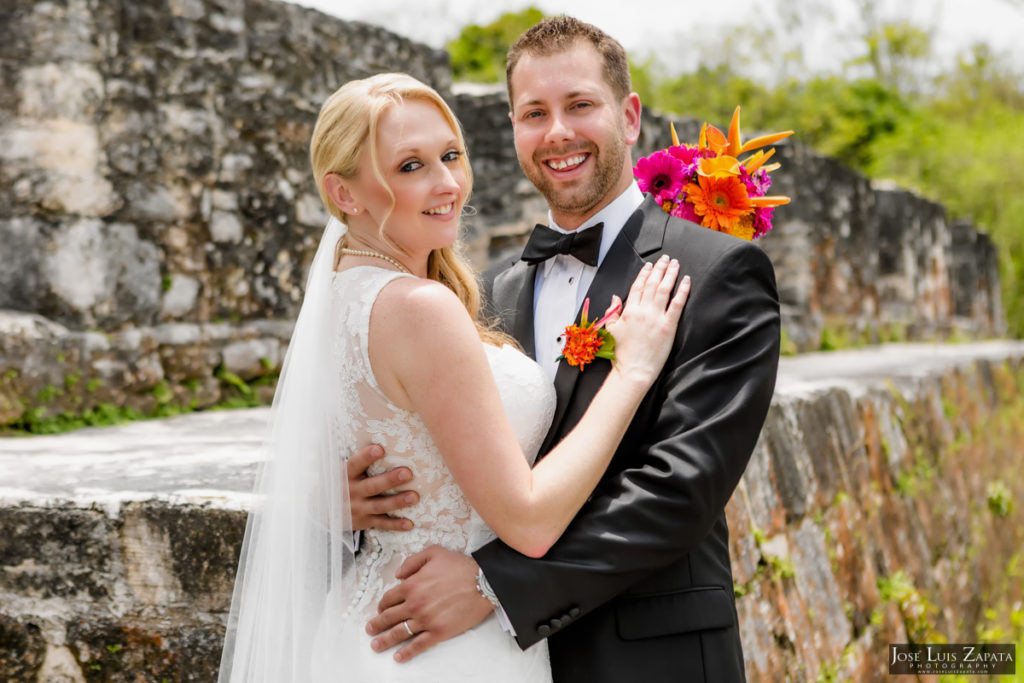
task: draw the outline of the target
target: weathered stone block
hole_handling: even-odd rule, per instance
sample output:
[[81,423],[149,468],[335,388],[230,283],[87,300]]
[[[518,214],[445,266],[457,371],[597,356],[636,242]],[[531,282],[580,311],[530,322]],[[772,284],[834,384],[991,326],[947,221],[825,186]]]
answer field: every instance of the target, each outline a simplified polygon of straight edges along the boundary
[[111,599],[111,578],[119,572],[116,548],[112,546],[112,521],[100,512],[71,508],[44,509],[28,507],[0,508],[0,569],[0,589],[3,593],[30,596],[40,600],[59,598],[80,601]]
[[0,613],[0,679],[7,681],[35,681],[37,673],[43,664],[46,655],[47,645],[40,628],[29,620],[10,617]]

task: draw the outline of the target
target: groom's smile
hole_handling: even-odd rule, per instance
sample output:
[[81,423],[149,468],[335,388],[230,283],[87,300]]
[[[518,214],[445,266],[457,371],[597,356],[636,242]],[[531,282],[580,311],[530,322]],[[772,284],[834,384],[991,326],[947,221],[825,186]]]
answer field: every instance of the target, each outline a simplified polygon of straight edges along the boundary
[[567,157],[561,158],[549,158],[544,163],[557,174],[567,175],[574,171],[578,170],[590,156],[589,154],[578,154]]

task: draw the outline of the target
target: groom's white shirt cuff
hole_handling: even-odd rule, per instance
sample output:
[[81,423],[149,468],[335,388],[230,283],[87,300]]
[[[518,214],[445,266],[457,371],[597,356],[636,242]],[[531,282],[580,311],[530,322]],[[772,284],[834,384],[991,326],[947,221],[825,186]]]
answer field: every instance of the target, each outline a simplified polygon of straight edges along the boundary
[[[501,606],[499,601],[498,605],[494,607],[494,612],[503,630],[515,636],[516,632],[512,624],[503,607]],[[480,582],[485,588],[493,594],[493,589],[491,589],[489,582],[481,568],[480,575]]]

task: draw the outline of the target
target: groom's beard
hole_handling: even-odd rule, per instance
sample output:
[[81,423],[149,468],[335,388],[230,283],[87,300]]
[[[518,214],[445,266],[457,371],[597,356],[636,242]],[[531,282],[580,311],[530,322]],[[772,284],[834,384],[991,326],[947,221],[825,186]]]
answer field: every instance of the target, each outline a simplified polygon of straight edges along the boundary
[[[551,210],[558,212],[579,215],[588,213],[602,202],[617,183],[628,149],[620,135],[607,141],[602,151],[593,143],[589,142],[583,145],[573,145],[557,149],[548,148],[535,153],[529,165],[520,164],[525,174],[545,198]],[[594,165],[590,177],[583,179],[580,185],[556,188],[554,181],[542,167],[543,163],[540,158],[551,156],[565,156],[576,152],[590,153],[590,160]]]

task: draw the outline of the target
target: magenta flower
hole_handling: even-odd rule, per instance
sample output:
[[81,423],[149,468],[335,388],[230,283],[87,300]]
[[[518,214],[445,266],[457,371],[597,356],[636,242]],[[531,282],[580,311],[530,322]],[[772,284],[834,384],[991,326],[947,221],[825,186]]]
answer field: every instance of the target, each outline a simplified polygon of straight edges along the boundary
[[772,223],[773,212],[775,207],[760,207],[755,209],[753,226],[754,228],[754,234],[753,238],[759,238],[771,230],[773,226]]
[[761,194],[757,192],[757,187],[753,178],[746,170],[743,166],[740,166],[740,179],[747,191],[749,196],[761,196]]
[[684,163],[684,165],[688,165],[698,161],[701,156],[695,146],[681,145],[676,145],[668,148],[667,152]]
[[683,188],[683,183],[686,177],[683,162],[667,152],[659,151],[640,159],[633,170],[638,182],[639,190],[651,193],[659,204],[668,201],[674,201]]
[[671,215],[699,224],[701,219],[697,215],[692,204],[685,200],[685,196],[677,203],[676,203],[671,212]]
[[667,150],[670,154],[684,163],[684,178],[690,181],[695,181],[695,177],[699,169],[699,161],[704,156],[697,147],[685,145],[677,145],[671,147]]

